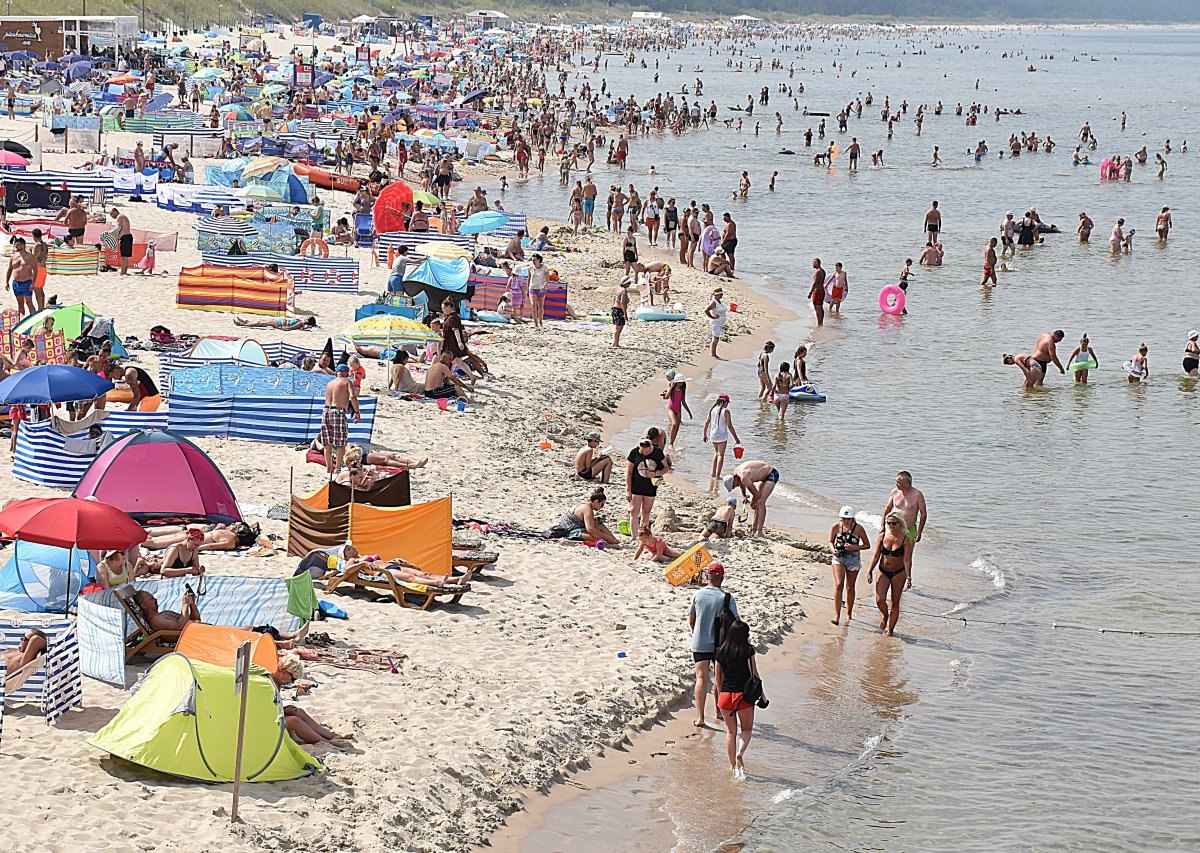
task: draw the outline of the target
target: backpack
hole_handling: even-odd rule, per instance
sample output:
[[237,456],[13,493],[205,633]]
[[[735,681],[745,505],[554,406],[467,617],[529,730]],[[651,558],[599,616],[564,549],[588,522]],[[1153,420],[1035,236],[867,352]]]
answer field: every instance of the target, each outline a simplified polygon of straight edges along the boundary
[[720,649],[725,633],[729,629],[736,618],[730,609],[731,593],[725,591],[722,608],[714,619],[715,648]]

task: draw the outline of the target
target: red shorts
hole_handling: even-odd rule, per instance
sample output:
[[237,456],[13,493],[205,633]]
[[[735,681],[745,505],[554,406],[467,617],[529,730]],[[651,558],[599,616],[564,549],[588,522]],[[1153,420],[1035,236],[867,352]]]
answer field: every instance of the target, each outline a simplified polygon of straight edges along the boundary
[[717,707],[723,711],[734,712],[753,707],[753,704],[744,700],[742,692],[720,692],[718,696]]

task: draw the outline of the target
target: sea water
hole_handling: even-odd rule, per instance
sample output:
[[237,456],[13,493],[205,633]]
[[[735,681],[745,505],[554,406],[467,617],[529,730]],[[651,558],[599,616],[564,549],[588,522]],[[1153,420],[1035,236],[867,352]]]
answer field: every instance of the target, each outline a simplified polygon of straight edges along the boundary
[[[824,38],[800,55],[763,40],[744,52],[803,69],[736,73],[704,47],[658,55],[660,80],[615,58],[591,80],[643,97],[692,83],[701,64],[705,96],[744,127],[637,140],[626,174],[597,165],[598,219],[609,183],[635,183],[643,196],[655,185],[681,205],[694,198],[731,213],[739,226],[738,268],[762,275],[760,286],[804,317],[775,329],[775,365],[803,342],[810,346],[809,371],[829,402],[791,406],[783,424],[757,402],[753,363],[722,363],[689,386],[695,420],[685,422],[676,446],[683,474],[702,485],[709,457],[699,427],[715,392],[726,391],[749,458],[767,458],[783,473],[771,507],[775,521],[833,517],[840,503],[854,504],[873,537],[896,470],[908,469],[929,501],[930,520],[895,640],[880,637],[864,576],[854,626],[818,634],[803,650],[797,673],[804,688],[760,711],[747,784],[729,786],[719,749],[667,763],[678,788],[657,795],[685,849],[708,849],[728,836],[731,849],[790,850],[1200,849],[1195,807],[1196,683],[1199,575],[1184,560],[1197,498],[1193,475],[1200,397],[1179,369],[1187,330],[1200,326],[1197,158],[1178,150],[1195,128],[1200,32],[1191,29],[1045,29]],[[1023,392],[1018,369],[1001,365],[1002,353],[1029,352],[1039,332],[1063,328],[1062,361],[1086,331],[1101,362],[1086,387],[1050,368],[1045,391]],[[995,289],[980,288],[983,248],[1010,209],[1018,220],[1030,206],[1065,232],[1011,258]],[[885,317],[875,305],[880,287],[896,281],[903,259],[921,255],[923,214],[936,197],[943,212],[944,267],[915,269],[905,318]],[[860,169],[814,167],[801,134],[820,120],[800,115],[776,87],[804,83],[800,106],[828,113],[826,140],[863,145]],[[813,257],[846,265],[851,289],[842,315],[813,331],[806,301]],[[1092,161],[1148,145],[1152,160],[1127,183],[1100,184],[1098,166],[1071,166],[1071,151],[1086,120],[1101,141]],[[565,217],[566,201],[550,162],[547,177],[509,188],[506,206]],[[1053,136],[1057,150],[998,159],[1011,132]],[[1024,112],[968,128],[953,107],[974,101]],[[1143,342],[1149,346],[1151,381],[1131,386],[1121,368]],[[1113,256],[1106,239],[1118,216],[1137,231],[1133,253]],[[835,117],[842,105],[871,91],[875,102],[840,135]],[[889,141],[879,114],[885,95],[911,105]],[[765,86],[771,100],[753,119],[726,110]],[[1169,204],[1178,226],[1167,246],[1155,242],[1154,216]],[[1091,244],[1080,245],[1073,234],[1082,210],[1096,221]],[[1171,139],[1166,180],[1156,181],[1152,155]],[[730,201],[742,168],[754,182],[748,201]],[[992,150],[979,165],[969,153],[982,138]],[[868,151],[884,149],[886,168],[872,171]],[[917,103],[927,104],[922,136],[912,124]],[[779,170],[776,193],[766,191],[772,170]],[[945,165],[928,166],[934,144]]]

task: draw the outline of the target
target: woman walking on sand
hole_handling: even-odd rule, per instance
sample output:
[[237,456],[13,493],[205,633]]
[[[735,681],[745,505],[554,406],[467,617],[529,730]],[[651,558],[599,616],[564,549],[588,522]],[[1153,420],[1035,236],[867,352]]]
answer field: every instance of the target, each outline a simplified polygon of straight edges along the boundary
[[833,552],[832,567],[835,584],[834,598],[835,614],[831,622],[835,625],[839,625],[844,595],[846,607],[847,623],[851,622],[856,596],[856,582],[861,566],[861,552],[870,547],[869,537],[861,524],[857,522],[853,507],[848,505],[841,508],[838,521],[830,530],[829,543]]
[[875,586],[876,602],[882,615],[880,630],[886,630],[889,636],[894,636],[894,630],[899,618],[900,603],[904,590],[912,587],[911,564],[913,540],[907,537],[904,518],[899,512],[892,512],[886,517],[884,531],[877,540],[868,573],[868,583],[872,583],[874,571],[878,567],[880,574]]
[[[745,779],[744,757],[753,734],[755,701],[765,708],[769,701],[762,687],[755,659],[755,651],[749,640],[749,625],[736,619],[729,628],[716,653],[715,681],[719,688],[717,704],[726,727],[726,751],[735,779]],[[752,688],[748,696],[746,688]]]
[[712,299],[705,310],[705,315],[709,318],[712,336],[710,348],[710,355],[714,358],[718,358],[717,348],[722,338],[728,309],[722,301],[723,295],[723,289],[719,287],[712,291]]
[[728,439],[732,435],[736,445],[740,445],[740,440],[733,426],[729,409],[730,398],[728,394],[721,393],[710,411],[703,427],[703,440],[706,444],[711,440],[714,452],[711,470],[712,486],[715,494],[716,484],[720,482]]

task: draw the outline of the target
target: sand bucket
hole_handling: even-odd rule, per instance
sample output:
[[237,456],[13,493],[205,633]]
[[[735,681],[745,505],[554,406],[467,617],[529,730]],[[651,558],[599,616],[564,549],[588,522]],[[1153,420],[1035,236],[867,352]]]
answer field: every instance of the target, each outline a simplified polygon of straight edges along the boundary
[[739,460],[743,458],[744,454],[744,448],[737,444],[733,450],[734,457]]

